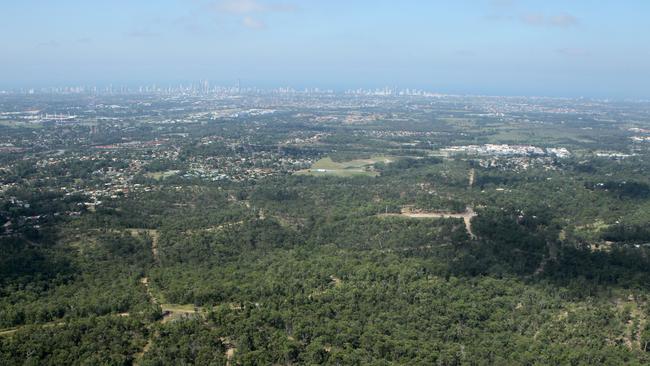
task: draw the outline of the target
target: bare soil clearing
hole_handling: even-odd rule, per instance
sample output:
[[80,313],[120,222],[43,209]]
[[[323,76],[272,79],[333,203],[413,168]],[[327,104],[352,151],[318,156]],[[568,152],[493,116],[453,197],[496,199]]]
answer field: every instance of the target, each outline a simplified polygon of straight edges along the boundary
[[327,175],[333,175],[342,177],[363,176],[376,176],[379,174],[374,168],[374,164],[381,162],[387,164],[392,163],[396,159],[395,157],[378,155],[370,158],[361,159],[357,159],[341,162],[335,162],[330,157],[326,157],[314,162],[310,168],[296,172],[296,174],[320,176]]
[[226,350],[225,355],[227,360],[225,365],[229,366],[232,364],[232,360],[237,349],[234,344],[229,338],[225,337],[221,337],[220,340],[226,347]]
[[379,217],[403,217],[419,219],[440,218],[457,218],[463,219],[467,231],[474,240],[476,237],[471,228],[471,219],[477,215],[471,207],[467,207],[465,212],[459,213],[451,213],[442,211],[426,212],[413,210],[412,207],[403,207],[400,214],[394,213],[380,214]]

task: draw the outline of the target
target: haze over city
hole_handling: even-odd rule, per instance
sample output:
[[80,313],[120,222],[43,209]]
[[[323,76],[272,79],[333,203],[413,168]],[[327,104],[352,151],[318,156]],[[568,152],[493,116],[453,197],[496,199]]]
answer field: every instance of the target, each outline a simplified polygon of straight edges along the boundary
[[84,1],[79,0],[51,1],[25,0],[4,3],[1,7],[4,20],[0,23],[0,89],[73,85],[138,85],[153,83],[164,85],[205,79],[216,85],[235,85],[238,79],[258,87],[317,87],[341,90],[360,87],[375,88],[379,87],[418,88],[441,93],[506,95],[580,96],[604,98],[649,98],[647,86],[650,81],[650,4],[646,1],[534,1],[512,0],[442,1],[291,1],[242,0]]

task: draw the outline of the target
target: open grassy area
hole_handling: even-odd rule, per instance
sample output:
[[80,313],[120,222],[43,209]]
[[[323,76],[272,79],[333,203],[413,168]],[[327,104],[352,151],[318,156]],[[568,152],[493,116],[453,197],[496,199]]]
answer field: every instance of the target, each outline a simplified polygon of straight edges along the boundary
[[297,174],[304,174],[317,176],[332,175],[343,177],[360,176],[375,176],[379,174],[374,170],[373,165],[379,162],[389,163],[395,161],[395,157],[383,156],[374,156],[367,159],[358,159],[342,162],[335,162],[329,157],[324,158],[317,161],[313,164],[311,168],[297,172]]
[[532,125],[526,125],[520,126],[504,126],[496,128],[493,135],[488,136],[488,142],[498,144],[502,143],[517,144],[527,144],[554,145],[572,142],[585,143],[594,143],[595,141],[589,137],[592,132],[570,128],[558,129],[546,126]]

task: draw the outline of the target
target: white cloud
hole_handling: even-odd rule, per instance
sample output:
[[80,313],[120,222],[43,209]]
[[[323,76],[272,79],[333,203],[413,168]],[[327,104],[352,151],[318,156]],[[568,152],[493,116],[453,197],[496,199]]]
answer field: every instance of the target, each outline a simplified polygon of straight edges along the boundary
[[222,15],[236,15],[241,17],[241,25],[247,28],[259,30],[267,27],[266,23],[259,17],[264,14],[284,12],[292,12],[297,9],[294,5],[287,3],[273,2],[262,0],[218,0],[211,3],[211,10]]
[[243,14],[255,12],[260,12],[265,10],[264,6],[258,2],[254,0],[225,0],[223,1],[219,1],[216,5],[216,9],[223,12],[239,14]]
[[296,10],[294,5],[282,3],[268,3],[257,0],[220,0],[215,3],[215,9],[220,12],[235,14],[267,13],[268,12],[286,12]]
[[266,28],[266,24],[262,21],[258,19],[256,19],[250,16],[245,16],[242,20],[242,25],[250,29],[254,29],[258,30]]

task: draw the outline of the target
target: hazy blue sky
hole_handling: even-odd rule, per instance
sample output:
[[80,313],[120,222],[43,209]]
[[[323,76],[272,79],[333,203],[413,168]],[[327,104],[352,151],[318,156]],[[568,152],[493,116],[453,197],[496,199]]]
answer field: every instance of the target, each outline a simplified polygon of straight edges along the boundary
[[650,1],[644,0],[473,0],[440,1],[434,0],[292,0],[282,1],[260,0],[4,0],[0,4],[0,87],[42,86],[101,83],[162,83],[206,79],[222,84],[235,84],[239,77],[244,83],[265,86],[377,87],[381,86],[416,87],[445,92],[526,95],[650,97]]

